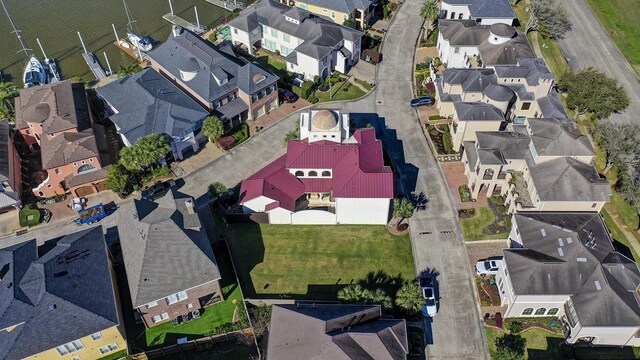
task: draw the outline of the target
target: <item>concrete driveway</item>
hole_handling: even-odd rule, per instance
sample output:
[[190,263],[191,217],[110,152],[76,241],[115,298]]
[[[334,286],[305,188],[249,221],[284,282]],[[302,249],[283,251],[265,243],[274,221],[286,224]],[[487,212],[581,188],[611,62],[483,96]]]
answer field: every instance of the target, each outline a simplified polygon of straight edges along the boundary
[[612,115],[609,119],[617,123],[639,123],[640,103],[640,81],[614,43],[603,28],[585,0],[566,0],[562,2],[568,13],[573,29],[566,34],[565,38],[560,40],[559,44],[572,70],[576,71],[591,66],[618,80],[627,91],[631,101],[630,107],[622,113]]

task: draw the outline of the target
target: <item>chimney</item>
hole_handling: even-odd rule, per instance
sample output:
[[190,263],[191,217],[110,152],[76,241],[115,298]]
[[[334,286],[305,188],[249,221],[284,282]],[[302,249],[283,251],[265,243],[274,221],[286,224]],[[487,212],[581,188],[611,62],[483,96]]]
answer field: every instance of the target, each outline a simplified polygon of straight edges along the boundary
[[188,199],[186,200],[185,201],[185,205],[189,214],[193,214],[195,213],[194,208],[193,200],[192,199]]

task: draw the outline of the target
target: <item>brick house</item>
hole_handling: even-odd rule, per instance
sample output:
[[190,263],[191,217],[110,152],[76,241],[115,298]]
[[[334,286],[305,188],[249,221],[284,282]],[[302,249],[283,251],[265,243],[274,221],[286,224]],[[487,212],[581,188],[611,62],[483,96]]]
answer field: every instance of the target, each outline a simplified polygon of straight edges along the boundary
[[142,199],[123,205],[118,225],[125,268],[134,309],[146,327],[150,327],[185,316],[193,316],[194,311],[200,312],[204,307],[223,300],[223,296],[219,282],[221,276],[205,230],[195,209],[193,198],[178,193],[173,190],[156,201]]
[[201,105],[221,118],[225,126],[226,131],[248,120],[254,120],[278,107],[278,77],[257,65],[237,56],[230,45],[218,47],[190,32],[175,25],[166,42],[149,54],[151,67],[166,77],[193,98]]
[[37,87],[23,89],[15,100],[16,116],[16,126],[32,151],[40,154],[43,173],[35,176],[39,183],[32,191],[37,197],[44,198],[66,193],[83,196],[103,190],[103,182],[107,174],[101,165],[96,141],[92,127],[92,117],[83,84],[78,82],[65,81]]

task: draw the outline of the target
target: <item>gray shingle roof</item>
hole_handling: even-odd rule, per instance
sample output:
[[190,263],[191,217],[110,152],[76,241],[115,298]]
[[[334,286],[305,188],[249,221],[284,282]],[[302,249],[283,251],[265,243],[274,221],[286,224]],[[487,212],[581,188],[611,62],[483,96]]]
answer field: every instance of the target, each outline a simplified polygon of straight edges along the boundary
[[535,54],[523,32],[517,31],[515,37],[501,44],[493,44],[487,40],[478,46],[478,50],[484,66],[502,65],[517,64],[519,59],[524,58],[535,58]]
[[472,69],[450,68],[446,68],[443,72],[442,80],[445,84],[456,85],[461,85],[463,92],[482,92],[490,84],[496,83],[497,79],[493,70],[494,69]]
[[444,3],[455,5],[470,5],[470,13],[472,18],[517,18],[508,0],[443,0]]
[[177,136],[184,131],[193,127],[199,121],[206,117],[209,112],[163,76],[150,67],[132,76],[126,76],[97,89],[98,94],[117,110],[116,114],[110,116],[110,118],[118,128],[118,132],[124,136],[132,145],[139,138],[154,133],[166,134],[170,136]]
[[7,360],[20,359],[112,327],[118,325],[119,321],[109,263],[102,228],[100,226],[70,234],[59,240],[54,248],[39,258],[37,256],[36,240],[32,240],[8,247],[0,250],[0,266],[5,286],[0,286],[0,329],[18,325],[11,331],[0,331],[0,359]]
[[527,122],[530,128],[531,138],[535,146],[538,155],[547,156],[595,156],[595,151],[589,139],[580,132],[575,122],[565,118],[561,119],[551,118],[528,118]]
[[539,58],[522,58],[517,60],[517,65],[499,65],[494,67],[497,75],[502,78],[525,78],[528,84],[533,86],[538,85],[541,79],[555,79],[555,77],[546,65],[543,59]]
[[220,279],[220,273],[211,247],[205,231],[201,226],[198,214],[188,212],[187,201],[194,203],[193,199],[172,190],[155,202],[143,199],[137,200],[122,206],[118,228],[126,271],[133,304],[136,308],[150,302],[158,300],[175,293],[212,281]]
[[552,89],[547,96],[542,98],[538,99],[538,104],[541,110],[544,117],[553,118],[566,118],[567,115],[559,97],[556,91]]
[[293,50],[304,54],[316,59],[320,59],[327,54],[343,40],[355,41],[364,36],[362,32],[335,23],[327,18],[321,17],[302,9],[296,9],[295,14],[300,19],[299,24],[286,20],[286,13],[294,11],[288,6],[268,0],[262,0],[255,8],[230,21],[229,25],[240,29],[246,32],[250,32],[260,26],[264,25],[303,40],[301,44]]
[[489,98],[495,101],[502,102],[509,101],[514,99],[515,94],[513,90],[506,86],[499,84],[488,84],[483,93]]
[[[610,236],[598,213],[519,213],[514,216],[514,225],[518,227],[524,248],[504,249],[504,258],[514,290],[517,295],[570,295],[573,302],[580,322],[583,326],[640,326],[640,307],[635,291],[640,283],[640,273],[635,263],[614,250]],[[600,291],[596,285],[597,280]]]
[[564,157],[535,164],[529,153],[526,158],[531,176],[539,197],[543,201],[609,201],[611,193],[611,189],[607,180],[601,177],[593,165],[584,163],[569,157]]
[[43,133],[52,133],[70,129],[77,128],[81,131],[90,127],[89,111],[83,83],[67,81],[23,89],[15,100],[16,118],[16,128],[23,129],[28,127],[27,122],[35,122],[42,123]]
[[[250,63],[244,59],[230,55],[228,49],[219,48],[196,35],[184,29],[174,28],[167,41],[149,54],[152,60],[178,79],[182,79],[181,72],[196,72],[195,77],[188,81],[183,80],[183,83],[202,98],[212,102],[231,91],[237,88],[250,95],[275,83],[279,78],[275,75],[270,73],[256,64]],[[218,73],[223,70],[228,76],[228,82],[219,85],[213,73],[214,69]],[[255,84],[254,77],[257,73],[266,76],[266,80]],[[178,32],[177,37],[173,32]]]
[[525,155],[528,151],[528,147],[531,140],[528,135],[517,132],[511,132],[506,131],[502,132],[477,132],[476,134],[478,149],[497,150],[500,152],[502,158],[506,160],[519,159],[524,159]]
[[406,325],[405,320],[380,319],[381,313],[380,306],[376,305],[303,304],[296,305],[273,305],[272,310],[267,353],[270,358],[282,360],[295,359],[384,359],[395,360],[406,359],[408,348]]
[[501,110],[490,104],[478,102],[456,102],[454,105],[455,110],[460,121],[504,121],[504,116]]
[[489,27],[485,25],[478,25],[475,20],[454,20],[440,19],[438,22],[439,30],[445,40],[449,41],[450,45],[455,46],[478,46],[489,37]]

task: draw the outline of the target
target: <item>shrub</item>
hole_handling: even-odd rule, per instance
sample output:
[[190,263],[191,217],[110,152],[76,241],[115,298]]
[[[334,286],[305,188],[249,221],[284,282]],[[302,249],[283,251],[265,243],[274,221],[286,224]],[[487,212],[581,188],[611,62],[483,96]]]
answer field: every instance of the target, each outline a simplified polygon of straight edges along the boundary
[[440,120],[441,118],[441,116],[439,115],[432,115],[428,117],[428,120]]
[[236,142],[236,144],[240,144],[241,143],[249,138],[249,127],[246,123],[242,123],[237,127],[231,135]]
[[437,57],[433,59],[433,63],[435,67],[438,67],[443,64],[442,63],[439,57]]
[[225,136],[217,139],[218,142],[220,146],[223,150],[228,150],[234,147],[237,143],[235,139],[231,136]]
[[26,226],[31,227],[40,224],[40,211],[37,209],[33,209],[29,207],[25,207],[19,210],[19,220],[20,226],[24,227]]
[[167,167],[161,166],[163,167],[158,167],[153,169],[151,173],[152,178],[153,177],[166,176],[171,175],[171,170]]
[[513,321],[507,324],[508,329],[511,333],[516,334],[520,333],[522,330],[523,325],[521,322],[517,321]]
[[294,86],[292,86],[292,91],[297,95],[300,97],[308,100],[309,96],[314,92],[316,84],[313,82],[308,81],[304,83],[302,87]]
[[218,35],[217,31],[212,32],[209,36],[208,39],[208,40],[213,43],[215,43],[217,39],[217,35]]
[[313,104],[317,103],[319,101],[315,94],[311,94],[307,99],[307,101],[308,101]]
[[225,185],[220,182],[215,182],[211,184],[210,184],[208,188],[209,193],[210,193],[213,198],[216,198],[224,193],[226,193],[227,189]]

